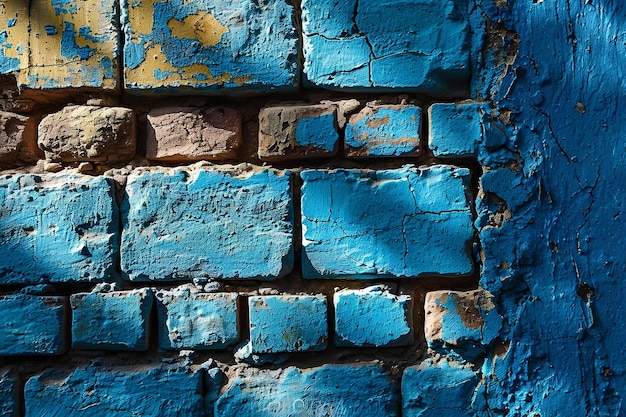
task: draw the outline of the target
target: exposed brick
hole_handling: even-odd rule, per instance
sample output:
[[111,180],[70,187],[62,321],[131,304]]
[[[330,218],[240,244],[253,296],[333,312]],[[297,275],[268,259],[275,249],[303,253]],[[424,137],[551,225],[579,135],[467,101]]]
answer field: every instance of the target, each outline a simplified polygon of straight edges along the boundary
[[148,125],[146,143],[146,157],[151,160],[170,162],[183,162],[203,160],[222,160],[235,158],[242,140],[242,122],[240,113],[236,110],[219,107],[203,108],[177,107],[153,109],[147,116]]
[[304,60],[303,71],[309,82],[319,86],[332,88],[375,89],[401,88],[405,90],[429,93],[436,96],[457,96],[467,94],[470,73],[469,58],[469,26],[466,3],[458,0],[411,0],[394,5],[374,0],[350,0],[339,3],[329,0],[303,0],[301,4]]
[[303,158],[332,156],[336,154],[339,137],[337,130],[337,106],[330,104],[325,105],[312,105],[269,107],[262,109],[259,114],[259,142],[258,155],[261,160],[270,161],[289,160]]
[[255,296],[249,298],[250,342],[252,353],[270,353],[315,351],[326,350],[328,337],[327,308],[326,299],[323,295],[311,296],[287,295],[278,295],[276,296]]
[[117,20],[117,0],[66,0],[62,1],[32,0],[30,4],[30,29],[29,44],[30,54],[28,70],[20,72],[20,80],[22,84],[31,88],[44,89],[55,89],[72,87],[81,88],[87,87],[111,90],[118,89],[120,85],[118,60],[119,52],[119,34]]
[[191,88],[213,91],[220,90],[253,90],[270,91],[276,89],[294,89],[298,84],[298,38],[293,21],[295,8],[284,0],[226,2],[218,0],[200,0],[192,2],[185,0],[173,0],[165,2],[123,0],[121,4],[123,28],[125,34],[124,55],[126,88],[132,90],[187,91]]
[[424,331],[429,347],[440,351],[457,353],[469,360],[473,360],[484,351],[486,347],[496,338],[501,327],[502,320],[497,311],[493,302],[493,296],[484,289],[464,292],[454,291],[434,291],[426,294]]
[[0,296],[0,310],[3,318],[0,323],[0,356],[33,355],[55,355],[64,353],[66,349],[65,320],[67,309],[67,302],[66,297],[19,295]]
[[200,293],[187,286],[182,286],[171,290],[161,290],[156,293],[159,328],[159,346],[164,349],[176,350],[183,349],[223,349],[239,341],[239,328],[237,303],[238,293]]
[[134,113],[131,109],[118,107],[80,106],[69,106],[56,113],[48,115],[40,122],[38,130],[38,141],[40,148],[44,150],[46,159],[63,162],[76,162],[83,161],[116,163],[129,161],[134,157],[136,145],[136,125]]
[[351,116],[345,132],[345,152],[347,157],[380,157],[403,156],[414,156],[420,153],[421,110],[418,106],[404,105],[372,105],[365,108],[358,113]]
[[378,277],[412,277],[430,274],[457,275],[470,273],[473,269],[469,246],[473,238],[472,216],[467,196],[469,192],[469,170],[445,165],[419,169],[409,166],[393,170],[306,170],[301,173],[302,180],[303,276],[307,278],[326,278],[345,277],[363,279]]
[[103,177],[92,177],[77,175],[32,174],[16,175],[0,175],[0,266],[0,284],[25,284],[45,282],[102,281],[115,272],[119,238],[119,218],[118,208],[114,200],[112,185]]
[[148,321],[153,302],[152,290],[144,289],[130,291],[120,291],[105,293],[96,292],[75,294],[70,297],[72,312],[72,348],[77,349],[94,349],[143,351],[148,348]]
[[26,384],[24,392],[27,417],[65,416],[70,417],[122,417],[131,415],[142,416],[176,417],[181,416],[201,416],[203,403],[203,371],[159,363],[154,365],[119,367],[91,365],[83,369],[79,368],[70,373],[58,370],[50,370],[29,379]]
[[484,131],[482,117],[488,110],[486,103],[435,103],[429,109],[429,146],[435,156],[443,158],[450,157],[466,157],[477,156],[479,144],[483,141]]
[[215,417],[239,416],[243,417],[262,416],[339,416],[349,417],[378,416],[398,417],[397,404],[398,399],[394,385],[381,367],[374,365],[327,365],[309,370],[302,370],[292,367],[275,371],[266,370],[234,378],[223,395],[219,397],[215,405]]
[[464,366],[457,363],[443,361],[436,364],[429,360],[419,365],[406,368],[402,377],[402,417],[432,417],[463,416],[472,417],[477,414],[471,409],[472,397],[479,381],[477,374],[468,366]]
[[36,122],[34,118],[13,113],[0,111],[0,164],[14,164],[34,162],[38,159],[37,138],[37,129]]
[[0,415],[7,417],[18,417],[20,414],[20,408],[19,403],[21,395],[19,395],[20,387],[19,379],[12,375],[10,369],[5,369],[0,372]]
[[284,275],[293,268],[293,213],[290,181],[291,172],[242,166],[207,169],[197,165],[192,167],[175,169],[149,168],[137,169],[129,176],[123,214],[124,224],[121,253],[122,269],[129,278],[136,281],[157,280],[161,281],[184,280],[200,277],[231,279],[261,279],[270,280]]
[[379,286],[374,286],[359,290],[344,290],[334,293],[335,323],[335,345],[340,346],[358,346],[389,347],[406,345],[412,343],[413,339],[411,297],[407,295],[392,295],[387,288]]

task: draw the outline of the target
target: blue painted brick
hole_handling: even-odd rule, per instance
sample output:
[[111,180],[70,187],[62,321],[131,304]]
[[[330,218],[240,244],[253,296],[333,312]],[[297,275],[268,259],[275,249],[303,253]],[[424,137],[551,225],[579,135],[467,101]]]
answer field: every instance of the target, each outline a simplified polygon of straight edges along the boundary
[[76,175],[32,175],[28,174],[18,175],[5,174],[0,176],[0,261],[0,284],[31,284],[45,282],[102,281],[115,272],[119,238],[119,218],[118,207],[114,200],[112,184],[103,177],[92,177]]
[[261,2],[253,0],[240,0],[236,2],[213,0],[176,0],[155,2],[151,0],[123,0],[122,5],[122,22],[125,35],[124,56],[126,88],[130,90],[183,91],[213,91],[228,90],[269,91],[277,89],[293,90],[299,83],[298,50],[298,36],[294,24],[294,7],[284,0],[269,0]]
[[76,349],[131,350],[140,351],[148,349],[148,341],[147,328],[153,301],[152,291],[144,289],[130,291],[120,291],[105,293],[96,292],[75,294],[70,297],[72,312],[72,347]]
[[393,4],[374,0],[349,0],[339,3],[333,0],[302,0],[302,21],[304,63],[303,71],[308,81],[318,86],[334,88],[377,89],[401,88],[405,90],[429,93],[436,96],[458,96],[467,94],[469,83],[469,27],[466,0],[409,0]]
[[363,279],[382,277],[411,277],[429,274],[458,275],[471,273],[473,265],[469,252],[473,237],[472,216],[467,196],[469,183],[469,169],[439,165],[420,169],[410,166],[399,169],[375,171],[363,170],[306,170],[301,173],[302,180],[303,276],[307,278],[332,278],[341,277]]
[[258,155],[261,160],[270,161],[292,160],[304,157],[328,157],[336,154],[339,135],[337,128],[337,106],[330,104],[291,106],[277,107],[269,107],[262,109],[259,114],[259,142]]
[[502,324],[502,320],[497,311],[493,302],[493,296],[483,289],[465,292],[445,291],[436,291],[427,293],[425,304],[425,323],[424,327],[427,343],[430,348],[446,353],[456,353],[469,360],[473,360],[485,351],[486,347],[497,337]]
[[0,297],[0,308],[3,318],[0,324],[0,356],[31,355],[55,355],[64,353],[66,349],[66,327],[65,320],[67,309],[67,301],[65,297],[21,295],[9,295]]
[[449,157],[474,157],[478,155],[479,147],[484,138],[483,115],[488,112],[488,106],[484,103],[436,103],[429,108],[429,146],[435,156],[444,158]]
[[233,416],[248,417],[295,416],[334,416],[351,417],[378,416],[393,417],[397,416],[397,397],[394,384],[380,367],[375,365],[350,366],[328,365],[305,371],[291,367],[276,371],[260,371],[254,374],[242,375],[234,378],[228,388],[215,404],[215,417],[228,417]]
[[83,369],[77,368],[71,373],[58,370],[50,370],[29,379],[26,384],[24,392],[27,417],[46,417],[53,416],[76,417],[123,417],[131,415],[142,416],[176,417],[181,416],[201,416],[203,403],[202,389],[204,372],[200,370],[196,371],[183,367],[177,367],[160,364],[156,366],[149,365],[121,368],[91,365]]
[[467,366],[462,366],[453,362],[449,363],[444,361],[437,364],[427,361],[417,366],[406,368],[403,374],[401,387],[402,391],[402,417],[447,417],[451,416],[460,417],[466,416],[471,417],[476,415],[471,409],[472,397],[479,381],[477,374]]
[[325,350],[327,346],[328,334],[327,309],[326,298],[322,295],[312,296],[284,295],[276,296],[255,296],[249,298],[250,341],[252,353],[269,353],[315,351]]
[[198,165],[191,168],[163,169],[159,168],[135,170],[128,178],[123,213],[124,231],[122,235],[121,258],[123,272],[133,281],[155,280],[160,281],[190,280],[199,276],[228,279],[274,279],[287,273],[293,268],[293,215],[290,172],[241,166],[230,169],[206,169]]
[[20,397],[19,393],[20,389],[20,385],[18,379],[12,375],[10,369],[4,369],[0,374],[0,414],[4,417],[19,417],[20,407],[19,405]]
[[335,323],[335,345],[340,346],[362,346],[385,347],[402,346],[412,343],[413,339],[411,297],[407,295],[392,295],[387,288],[379,286],[374,286],[359,290],[344,290],[334,293]]
[[200,293],[187,286],[182,286],[171,290],[160,290],[156,294],[159,328],[159,344],[161,348],[173,350],[184,349],[222,349],[239,341],[239,330],[237,300],[237,293]]
[[345,154],[349,157],[376,157],[413,156],[418,154],[420,149],[421,110],[418,106],[404,105],[373,105],[365,108],[357,114],[351,116],[345,132]]

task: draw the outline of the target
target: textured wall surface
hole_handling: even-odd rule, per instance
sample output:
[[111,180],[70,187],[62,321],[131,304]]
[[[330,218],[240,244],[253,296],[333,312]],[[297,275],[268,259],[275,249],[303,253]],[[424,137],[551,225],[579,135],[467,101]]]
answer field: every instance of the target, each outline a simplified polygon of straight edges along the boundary
[[624,225],[625,125],[620,114],[626,75],[626,7],[619,0],[405,0],[401,1],[259,0],[13,0],[0,3],[0,313],[0,416],[345,416],[625,416],[624,295],[626,229]]

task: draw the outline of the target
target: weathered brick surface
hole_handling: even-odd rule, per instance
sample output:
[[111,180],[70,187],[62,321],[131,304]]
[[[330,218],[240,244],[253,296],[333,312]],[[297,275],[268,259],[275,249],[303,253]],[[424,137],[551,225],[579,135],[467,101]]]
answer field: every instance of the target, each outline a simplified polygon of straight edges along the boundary
[[359,290],[344,290],[334,293],[335,325],[335,345],[340,346],[352,346],[361,347],[365,346],[382,347],[403,346],[413,342],[412,314],[412,306],[411,297],[407,295],[393,295],[384,286],[374,286]]
[[470,360],[474,359],[484,351],[486,346],[490,344],[497,336],[502,324],[502,320],[497,311],[493,302],[493,296],[484,290],[480,289],[466,292],[452,291],[436,291],[427,293],[425,304],[425,320],[424,329],[427,342],[430,348],[443,351],[453,351]]
[[381,157],[404,156],[414,156],[420,153],[421,110],[418,106],[404,105],[372,105],[366,107],[358,113],[351,116],[345,132],[345,154],[349,157]]
[[20,391],[19,382],[17,378],[11,374],[10,370],[6,369],[0,371],[0,415],[7,417],[17,417],[20,415],[19,400],[20,397],[19,392]]
[[225,2],[217,0],[203,0],[191,2],[184,0],[175,0],[164,2],[123,0],[121,4],[123,27],[125,35],[124,58],[126,88],[133,90],[167,89],[171,91],[185,91],[183,87],[211,90],[254,90],[293,89],[298,83],[297,47],[298,37],[293,22],[294,9],[289,3],[282,0]]
[[325,296],[320,295],[314,296],[278,295],[276,296],[255,296],[249,298],[250,342],[252,353],[268,353],[318,351],[326,349],[328,340],[327,302]]
[[140,351],[148,349],[148,323],[153,301],[153,292],[147,289],[128,291],[118,291],[106,293],[95,292],[74,294],[70,298],[72,313],[72,348],[79,349],[123,350]]
[[322,278],[345,277],[367,279],[377,277],[411,277],[428,274],[460,275],[470,273],[473,268],[468,246],[473,238],[472,217],[468,200],[469,170],[450,166],[440,165],[421,169],[408,166],[400,169],[375,171],[355,170],[306,170],[301,173],[302,180],[303,276],[307,278]]
[[237,302],[238,293],[200,293],[187,286],[182,286],[171,290],[160,290],[156,294],[159,328],[159,346],[164,349],[176,350],[185,349],[223,349],[239,341],[239,326]]
[[330,104],[309,105],[274,107],[268,107],[261,110],[259,114],[259,142],[258,155],[261,160],[270,161],[292,160],[302,158],[333,156],[337,151],[337,145],[339,138],[337,130],[337,106]]
[[67,302],[66,297],[19,295],[0,296],[0,311],[2,311],[2,318],[0,322],[0,356],[39,355],[53,355],[62,354],[66,350],[65,321],[67,310]]
[[330,0],[304,0],[301,5],[302,13],[304,63],[303,71],[309,82],[322,87],[367,89],[400,88],[429,93],[438,96],[465,95],[470,74],[469,59],[469,27],[466,2],[455,0],[412,0],[393,5],[372,0],[349,0],[340,4]]
[[123,214],[124,226],[121,251],[122,271],[132,280],[140,281],[153,280],[161,281],[188,280],[199,276],[228,279],[274,279],[288,273],[293,267],[293,217],[290,172],[241,166],[232,168],[210,169],[198,165],[191,168],[165,169],[138,169],[129,176]]
[[453,362],[449,363],[444,361],[435,365],[429,360],[417,366],[406,368],[402,377],[402,417],[446,417],[450,416],[469,417],[478,415],[470,407],[473,395],[480,378],[470,367]]
[[244,417],[295,416],[342,416],[346,417],[379,416],[393,417],[398,416],[397,407],[397,395],[394,385],[381,367],[373,365],[329,365],[309,370],[302,370],[292,367],[276,371],[262,371],[252,374],[238,377],[232,381],[225,393],[215,402],[215,417],[239,416]]
[[41,175],[23,174],[17,175],[5,174],[0,176],[0,270],[0,284],[24,284],[45,282],[101,281],[110,276],[115,270],[119,238],[119,220],[118,207],[114,200],[111,183],[103,177],[92,177],[76,175]]
[[429,146],[435,156],[440,157],[468,157],[477,155],[479,144],[483,141],[484,131],[482,117],[488,110],[487,105],[483,103],[435,103],[429,109]]
[[4,2],[0,8],[0,32],[2,35],[0,38],[0,74],[16,73],[27,68],[29,53],[28,47],[29,41],[29,10],[30,0],[14,0]]
[[147,116],[148,124],[146,142],[146,156],[149,160],[171,162],[182,162],[203,160],[222,160],[235,158],[242,140],[242,122],[240,113],[235,110],[221,107],[201,108],[179,107],[153,109]]
[[134,113],[131,109],[118,107],[80,106],[69,106],[58,112],[48,115],[40,123],[38,129],[38,140],[39,146],[45,153],[46,159],[65,162],[89,161],[96,162],[125,162],[130,160],[135,156],[136,140],[136,125]]
[[30,58],[28,70],[20,72],[20,83],[32,88],[57,89],[71,87],[89,87],[112,90],[120,87],[118,58],[119,54],[119,34],[117,20],[117,0],[111,0],[67,0],[63,1],[34,0],[30,1],[30,33],[29,40]]
[[58,370],[50,370],[29,379],[26,384],[24,394],[27,417],[63,416],[70,417],[120,417],[132,415],[143,416],[175,417],[182,416],[201,416],[203,403],[202,389],[204,371],[195,371],[185,367],[170,366],[160,363],[155,365],[128,367],[118,367],[91,365],[85,368],[77,368],[71,373]]
[[0,164],[27,162],[33,162],[38,159],[37,140],[37,129],[36,122],[34,118],[13,113],[0,111]]

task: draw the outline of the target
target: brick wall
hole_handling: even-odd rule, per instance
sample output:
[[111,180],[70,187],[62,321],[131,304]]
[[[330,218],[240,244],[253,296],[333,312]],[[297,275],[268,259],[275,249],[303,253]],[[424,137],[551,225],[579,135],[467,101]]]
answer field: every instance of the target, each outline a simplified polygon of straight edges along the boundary
[[[404,2],[303,0],[172,1],[152,0],[16,0],[0,4],[0,195],[0,392],[0,411],[6,416],[371,416],[558,415],[559,389],[579,381],[533,345],[547,339],[542,332],[519,328],[520,321],[556,329],[564,320],[551,319],[572,304],[555,288],[568,286],[566,278],[555,278],[553,297],[541,296],[531,277],[538,275],[543,234],[530,229],[549,223],[543,195],[558,182],[546,179],[542,191],[542,153],[551,148],[575,163],[563,146],[527,139],[545,117],[552,132],[558,112],[521,111],[526,100],[539,109],[542,97],[518,92],[520,102],[508,102],[514,81],[533,65],[518,58],[521,36],[503,25],[523,25],[513,17],[521,7],[506,1],[414,0]],[[569,296],[582,300],[593,324],[594,271],[582,277],[578,265]],[[584,415],[620,415],[611,398],[601,405],[587,398]],[[611,381],[589,388],[617,395]],[[557,267],[571,258],[565,253],[545,264]],[[541,314],[528,306],[552,302]],[[614,362],[599,367],[621,374]],[[556,255],[559,244],[554,237],[549,248]],[[574,176],[582,188],[587,173]],[[567,326],[555,332],[568,338]],[[578,115],[588,111],[577,101]]]

